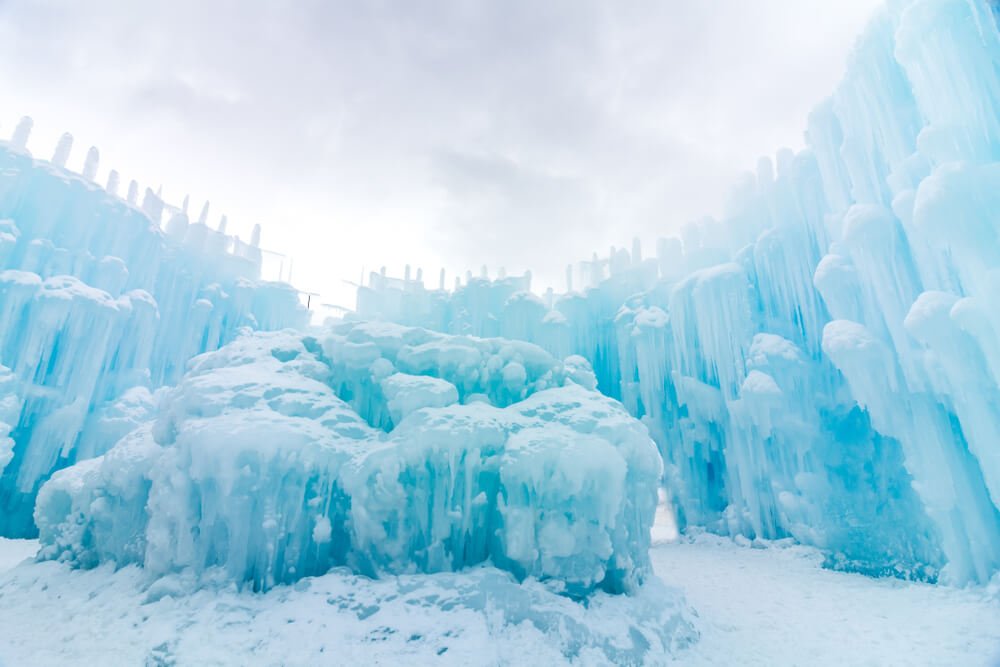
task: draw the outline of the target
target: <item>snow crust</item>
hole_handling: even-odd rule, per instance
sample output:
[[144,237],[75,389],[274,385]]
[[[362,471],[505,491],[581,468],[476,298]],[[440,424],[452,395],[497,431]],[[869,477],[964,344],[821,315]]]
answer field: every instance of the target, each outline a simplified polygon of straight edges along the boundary
[[[150,583],[144,570],[134,565],[115,570],[108,565],[81,572],[53,562],[25,563],[8,572],[0,572],[0,619],[6,631],[0,634],[0,660],[7,664],[57,665],[89,663],[134,664],[227,665],[395,664],[402,662],[448,665],[493,664],[663,664],[694,641],[693,614],[678,591],[653,579],[631,597],[595,592],[584,607],[535,580],[519,583],[511,574],[485,565],[457,573],[418,574],[374,580],[340,569],[259,594],[238,591],[232,586],[205,586],[193,577],[173,574]],[[21,545],[12,543],[8,560],[6,544],[0,539],[0,565],[29,555]],[[40,627],[51,628],[45,635],[31,630]]]

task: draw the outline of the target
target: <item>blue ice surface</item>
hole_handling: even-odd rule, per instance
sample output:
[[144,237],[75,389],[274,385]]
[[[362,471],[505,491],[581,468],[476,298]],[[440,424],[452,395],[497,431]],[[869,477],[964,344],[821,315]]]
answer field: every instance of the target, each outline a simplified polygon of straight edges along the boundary
[[[273,329],[304,325],[308,319],[295,291],[286,285],[259,281],[261,249],[206,226],[207,209],[195,224],[148,189],[140,205],[133,185],[126,200],[58,166],[64,156],[56,155],[55,164],[34,159],[22,149],[30,123],[24,121],[10,144],[0,144],[0,535],[26,537],[35,532],[31,515],[38,486],[56,469],[102,453],[135,426],[154,405],[151,391],[178,380],[190,358],[232,340],[242,328]],[[165,232],[160,225],[169,218]]]
[[[89,567],[103,562],[140,563],[154,576],[189,572],[264,589],[343,566],[366,576],[454,571],[487,562],[516,576],[546,582],[558,592],[576,598],[600,592],[635,592],[650,572],[648,549],[662,466],[646,427],[593,388],[593,377],[528,343],[445,335],[381,323],[340,325],[315,337],[290,332],[247,334],[219,350],[194,358],[189,372],[174,389],[165,390],[155,419],[132,431],[107,453],[57,472],[41,489],[35,512],[42,548],[39,556]],[[384,431],[387,410],[395,423]]]
[[[256,280],[257,250],[168,210],[151,191],[140,207],[119,199],[53,165],[24,156],[19,135],[0,154],[0,360],[0,516],[0,534],[21,535],[40,528],[47,556],[86,565],[105,560],[143,563],[152,571],[208,569],[263,587],[342,563],[366,573],[443,570],[489,559],[514,573],[562,583],[571,594],[625,589],[644,572],[651,475],[665,488],[682,527],[699,526],[724,534],[794,539],[824,549],[832,567],[963,584],[988,582],[1000,568],[1000,40],[997,3],[984,0],[891,0],[860,37],[840,86],[807,119],[807,149],[780,151],[737,185],[721,219],[702,219],[657,242],[655,256],[644,258],[638,242],[569,268],[566,293],[530,294],[531,275],[467,278],[450,291],[376,273],[359,290],[357,312],[338,325],[263,352],[265,334],[249,335],[182,372],[189,359],[233,340],[240,328],[276,329],[303,324],[292,291]],[[613,400],[647,427],[661,455],[646,462],[635,427]],[[46,484],[32,520],[36,490],[55,470],[76,463]],[[257,369],[246,389],[238,378],[240,365]]]
[[681,526],[702,526],[719,533],[768,538],[792,537],[825,550],[834,567],[956,583],[986,582],[1000,569],[1000,73],[999,4],[982,0],[893,0],[877,14],[853,50],[843,82],[808,118],[807,149],[766,158],[734,190],[722,219],[702,219],[657,242],[655,257],[644,258],[639,242],[567,268],[567,292],[536,297],[526,293],[531,277],[469,278],[452,293],[374,273],[359,291],[358,314],[456,333],[505,336],[534,342],[559,357],[575,353],[591,361],[601,392],[618,399],[649,427],[665,461],[665,482]]

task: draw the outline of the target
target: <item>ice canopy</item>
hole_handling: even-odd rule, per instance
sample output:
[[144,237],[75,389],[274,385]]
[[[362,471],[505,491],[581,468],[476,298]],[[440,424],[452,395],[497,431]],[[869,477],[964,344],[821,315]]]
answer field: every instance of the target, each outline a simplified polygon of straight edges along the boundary
[[1000,7],[986,0],[891,0],[860,37],[840,87],[807,118],[807,148],[766,158],[736,187],[721,219],[700,219],[644,257],[638,241],[568,268],[565,293],[531,294],[531,276],[471,277],[427,288],[422,275],[373,273],[359,289],[356,313],[313,330],[291,287],[259,280],[259,235],[245,244],[165,204],[154,192],[117,198],[118,175],[96,188],[96,150],[79,177],[63,169],[72,141],[61,142],[51,162],[35,161],[24,152],[30,123],[22,123],[0,155],[0,534],[15,536],[40,532],[42,555],[87,567],[99,562],[142,563],[151,573],[194,571],[263,588],[342,565],[365,575],[440,572],[488,561],[520,578],[536,577],[570,596],[632,591],[648,572],[648,533],[658,486],[666,492],[682,530],[697,526],[722,534],[794,539],[823,549],[833,567],[958,584],[987,582],[1000,570]]

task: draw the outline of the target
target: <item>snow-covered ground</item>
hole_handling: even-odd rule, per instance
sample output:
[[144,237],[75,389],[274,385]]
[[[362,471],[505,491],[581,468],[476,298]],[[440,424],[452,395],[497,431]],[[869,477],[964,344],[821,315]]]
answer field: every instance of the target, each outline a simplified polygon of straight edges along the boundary
[[681,654],[680,665],[818,665],[1000,666],[1000,596],[996,590],[971,589],[967,590],[836,572],[820,568],[821,556],[812,549],[799,546],[754,548],[708,534],[692,540],[656,544],[651,551],[655,571],[667,584],[682,588],[690,605],[697,611],[700,640],[691,650]]
[[[75,571],[55,563],[13,565],[31,553],[34,542],[1,540],[0,555],[0,663],[6,667],[82,664],[122,665],[213,664],[268,665],[291,664],[556,664],[562,661],[560,650],[528,622],[506,626],[458,607],[450,613],[440,613],[453,601],[476,591],[449,590],[438,581],[412,586],[365,582],[349,575],[333,574],[282,587],[262,596],[224,590],[172,596],[170,587],[144,589],[138,569]],[[996,591],[964,590],[870,578],[820,569],[816,552],[802,547],[751,548],[705,534],[694,539],[658,544],[651,551],[656,572],[668,585],[682,587],[697,616],[700,641],[676,654],[678,665],[1000,665],[1000,602]],[[600,664],[594,653],[584,648],[579,655],[581,664]],[[606,607],[592,612],[610,618],[616,610]],[[377,616],[365,611],[382,607]]]

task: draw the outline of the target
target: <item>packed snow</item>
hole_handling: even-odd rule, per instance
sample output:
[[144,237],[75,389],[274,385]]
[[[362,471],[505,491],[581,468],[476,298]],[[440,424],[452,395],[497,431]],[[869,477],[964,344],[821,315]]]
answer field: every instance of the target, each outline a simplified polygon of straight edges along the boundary
[[[525,589],[497,570],[478,568],[464,574],[410,575],[372,581],[339,570],[261,594],[238,593],[233,587],[193,588],[192,581],[173,576],[151,587],[139,568],[74,570],[58,563],[24,563],[0,576],[0,664],[11,667],[80,664],[314,665],[385,664],[495,665],[634,664],[639,655],[649,665],[840,665],[993,667],[1000,659],[1000,588],[968,590],[830,571],[821,567],[823,556],[814,549],[786,544],[743,543],[703,534],[653,545],[650,554],[656,574],[667,584],[645,589],[638,599],[600,594],[587,610],[533,582]],[[0,567],[6,570],[33,553],[35,541],[0,541]],[[690,607],[678,596],[681,588]]]

